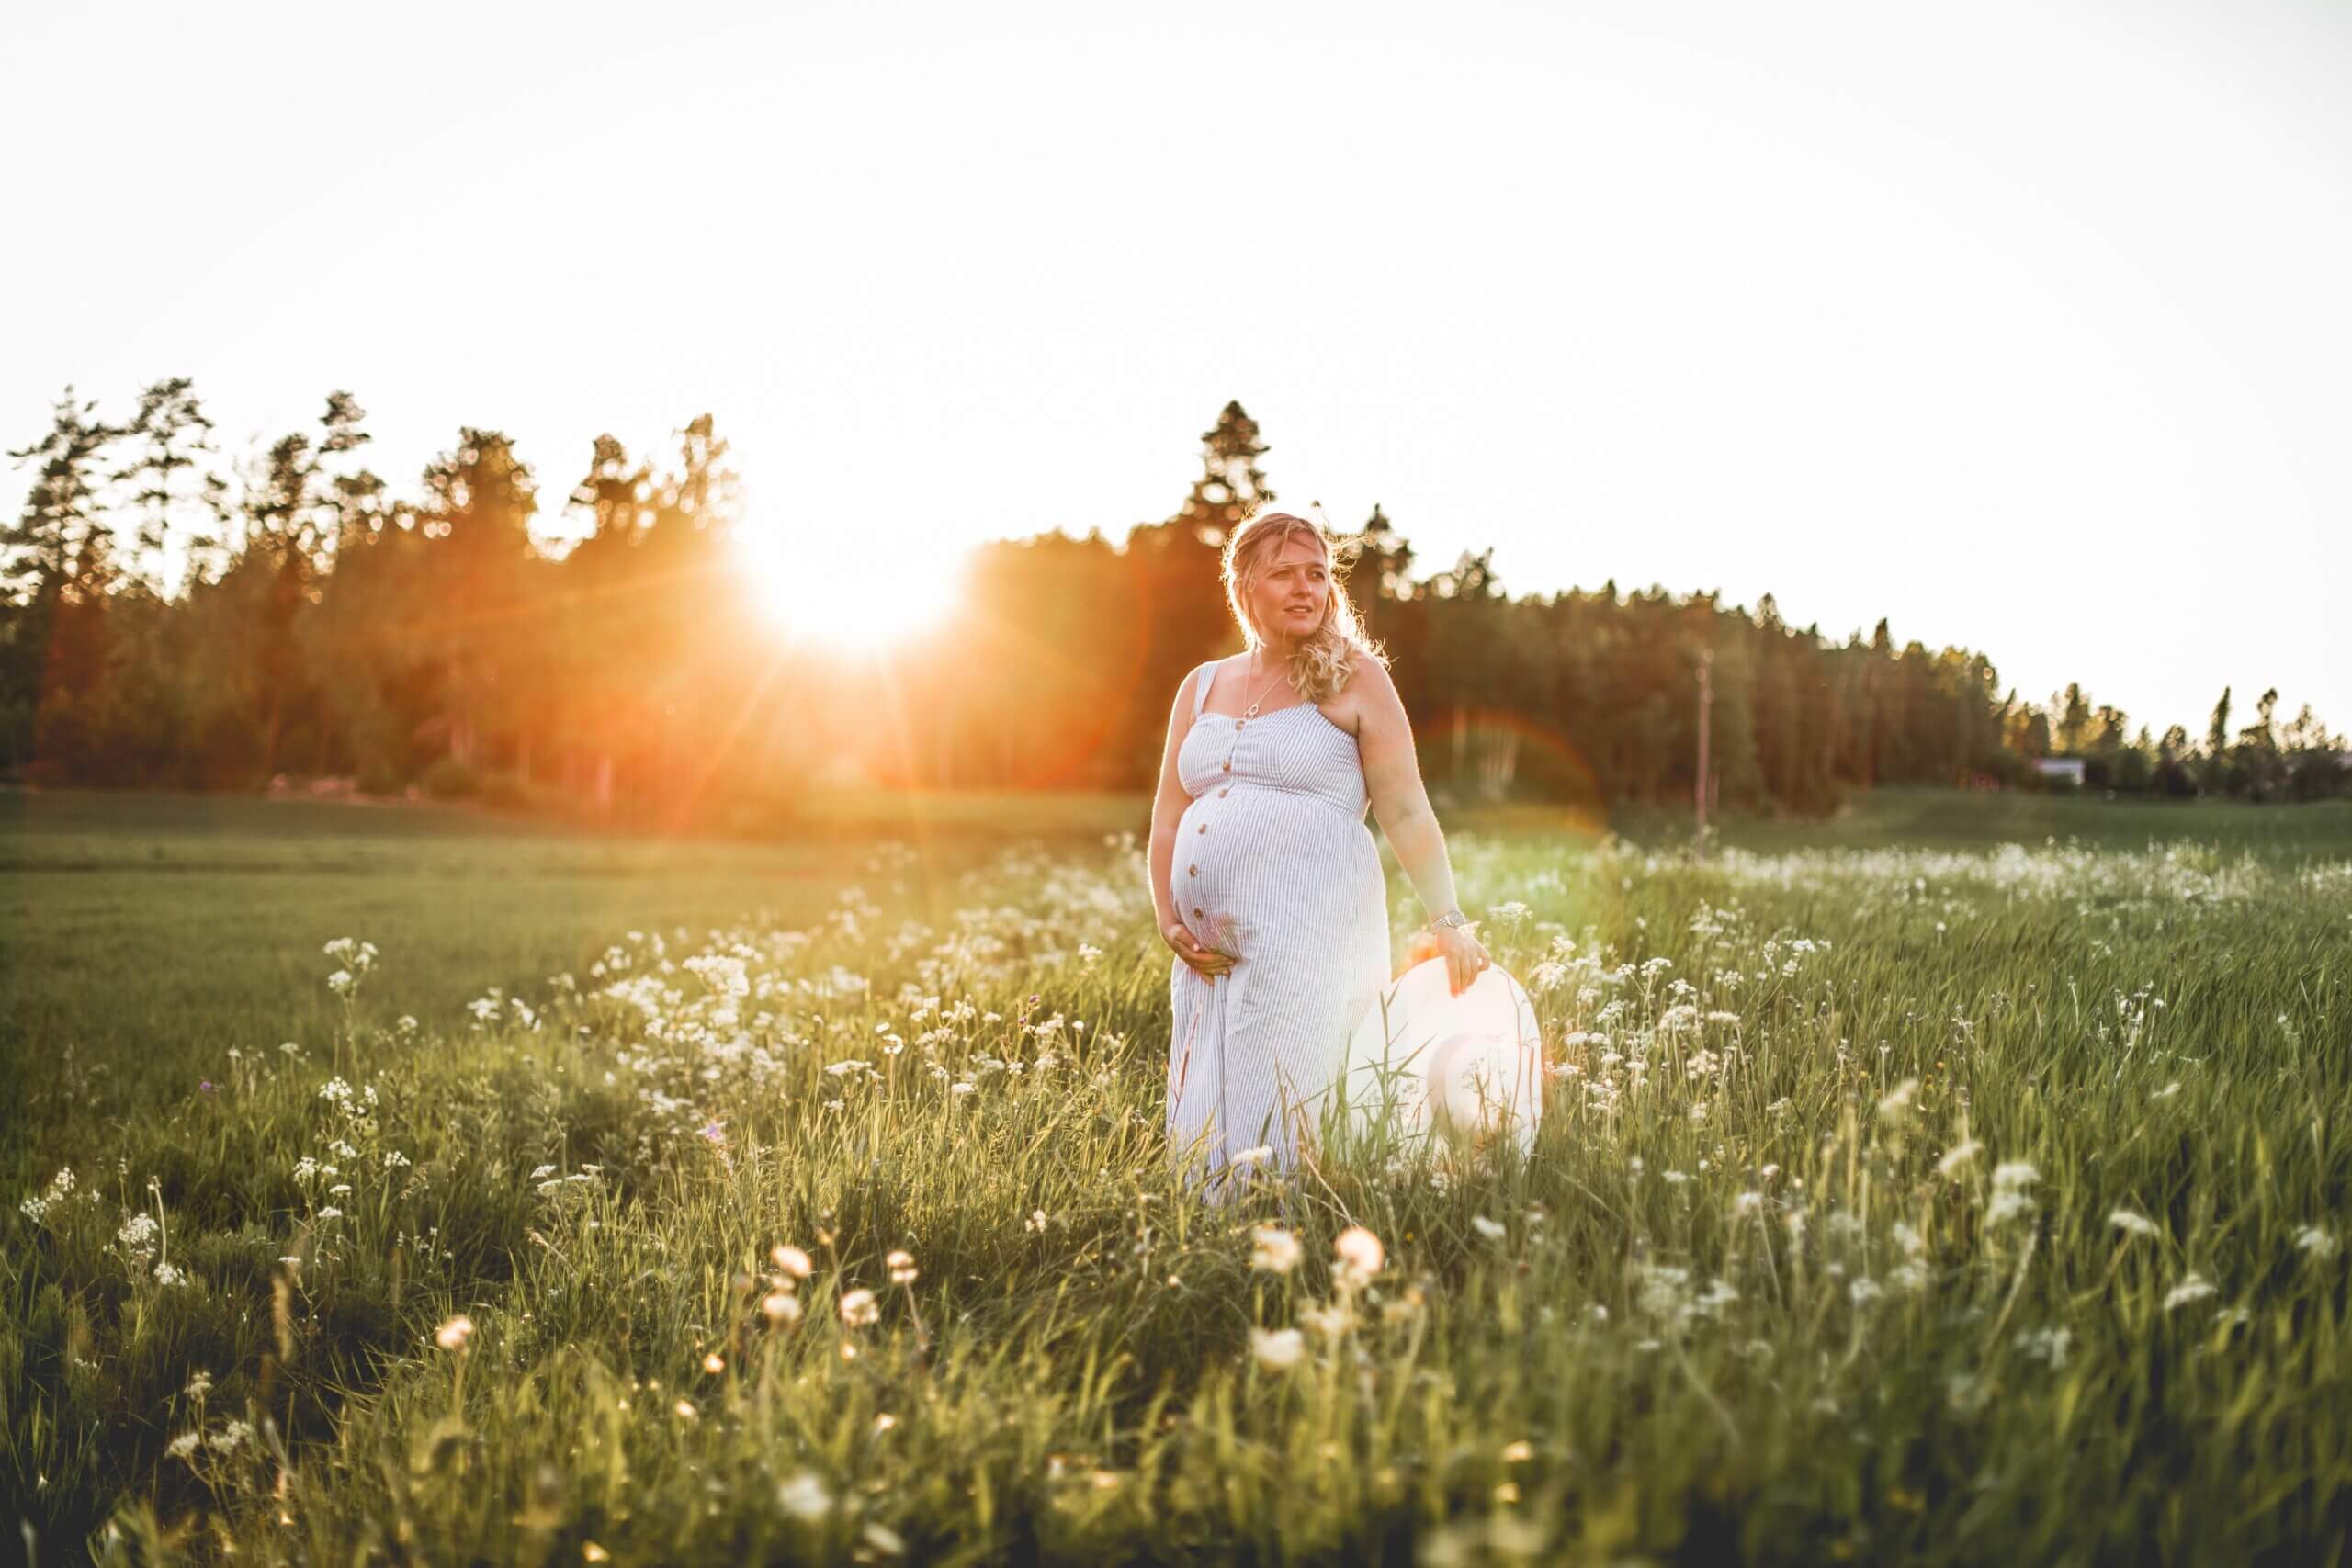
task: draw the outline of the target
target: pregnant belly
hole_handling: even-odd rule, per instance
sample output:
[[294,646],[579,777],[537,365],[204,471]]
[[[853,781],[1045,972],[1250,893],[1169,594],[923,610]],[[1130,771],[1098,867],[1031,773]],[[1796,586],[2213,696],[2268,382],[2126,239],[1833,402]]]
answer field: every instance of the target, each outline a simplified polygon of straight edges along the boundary
[[1363,917],[1363,899],[1383,897],[1377,851],[1364,823],[1331,804],[1291,792],[1238,783],[1225,795],[1214,789],[1194,800],[1180,820],[1171,879],[1174,901],[1188,925],[1206,945],[1249,956],[1253,938],[1277,928],[1285,941],[1342,938]]

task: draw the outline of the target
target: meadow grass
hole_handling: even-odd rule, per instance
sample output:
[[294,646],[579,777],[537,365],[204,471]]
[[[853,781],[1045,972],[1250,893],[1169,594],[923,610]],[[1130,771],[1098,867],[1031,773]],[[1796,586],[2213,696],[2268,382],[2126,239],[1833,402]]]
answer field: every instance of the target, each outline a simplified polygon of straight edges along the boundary
[[1148,821],[1148,805],[1109,795],[1047,801],[978,795],[812,796],[806,812],[827,830],[770,841],[611,834],[524,816],[437,807],[405,808],[234,795],[0,792],[0,1073],[24,1090],[15,1116],[0,1117],[0,1191],[23,1187],[50,1149],[74,1146],[85,1125],[155,1111],[198,1090],[230,1050],[322,1037],[340,1012],[314,962],[324,935],[356,930],[403,959],[376,981],[371,1000],[382,1017],[448,1018],[492,985],[510,992],[542,987],[558,973],[581,972],[612,938],[630,927],[807,918],[822,911],[877,832],[922,847],[898,896],[934,916],[943,913],[936,878],[1014,835],[1087,840]]
[[[1707,856],[1471,818],[1450,834],[1460,887],[1496,955],[1535,991],[1553,1075],[1532,1156],[1400,1149],[1326,1160],[1225,1212],[1188,1200],[1163,1139],[1168,978],[1133,839],[834,838],[822,844],[666,846],[585,907],[592,857],[639,852],[576,836],[401,843],[384,864],[292,869],[366,849],[189,832],[234,870],[151,874],[98,817],[81,873],[37,832],[20,840],[18,885],[172,883],[176,919],[233,920],[274,879],[308,887],[263,903],[243,943],[185,947],[126,893],[79,908],[125,968],[32,990],[119,1053],[199,952],[232,988],[239,1021],[154,1043],[177,1084],[130,1100],[109,1083],[51,1098],[0,1269],[0,1481],[44,1554],[354,1561],[2341,1561],[2352,1517],[2352,1341],[2346,1325],[2352,874],[2338,815],[2279,812],[2304,838],[2187,813],[2180,835],[1968,831],[1966,797],[1944,797],[1944,837],[1885,845],[1871,827],[1743,826]],[[47,908],[28,903],[24,930],[57,952]],[[1399,935],[1420,911],[1392,875]]]

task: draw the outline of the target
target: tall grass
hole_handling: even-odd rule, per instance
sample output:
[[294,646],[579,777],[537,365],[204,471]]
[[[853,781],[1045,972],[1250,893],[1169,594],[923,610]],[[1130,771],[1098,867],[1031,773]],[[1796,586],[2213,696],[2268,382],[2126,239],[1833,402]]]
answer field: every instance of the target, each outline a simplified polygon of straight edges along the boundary
[[[212,1087],[97,1136],[13,1214],[0,1275],[0,1476],[44,1552],[303,1561],[2341,1561],[2352,1514],[2352,1339],[2346,1332],[2352,866],[2199,848],[1684,853],[1456,834],[1456,872],[1497,956],[1536,991],[1553,1074],[1534,1152],[1326,1161],[1228,1211],[1188,1201],[1163,1142],[1168,955],[1149,929],[1138,846],[1010,850],[962,874],[944,915],[895,893],[911,857],[885,851],[823,912],[792,923],[636,931],[540,993],[482,995],[450,1023],[383,1021],[373,1002],[403,954],[318,953],[345,980],[322,1031],[213,1063]],[[1335,1241],[1377,1237],[1379,1268],[1347,1267]]]

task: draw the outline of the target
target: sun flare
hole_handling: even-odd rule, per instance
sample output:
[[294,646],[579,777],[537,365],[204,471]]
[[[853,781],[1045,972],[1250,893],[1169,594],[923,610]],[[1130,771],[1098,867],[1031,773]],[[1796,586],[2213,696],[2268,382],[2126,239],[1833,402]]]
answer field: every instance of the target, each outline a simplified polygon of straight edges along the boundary
[[856,539],[794,537],[782,529],[748,527],[736,534],[736,548],[745,572],[743,589],[769,623],[789,641],[811,641],[842,652],[878,652],[919,637],[944,621],[959,602],[967,550],[870,535]]

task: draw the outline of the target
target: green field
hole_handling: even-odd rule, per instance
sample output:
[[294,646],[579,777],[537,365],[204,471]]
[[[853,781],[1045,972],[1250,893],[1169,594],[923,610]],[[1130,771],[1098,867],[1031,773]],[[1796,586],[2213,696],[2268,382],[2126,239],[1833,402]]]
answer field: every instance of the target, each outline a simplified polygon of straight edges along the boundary
[[37,1142],[64,1150],[60,1130],[92,1118],[152,1111],[192,1092],[226,1050],[318,1038],[341,1016],[318,959],[324,940],[356,933],[394,955],[369,999],[376,1013],[447,1020],[491,986],[533,991],[557,973],[580,972],[625,929],[808,918],[822,911],[878,833],[889,833],[925,852],[903,878],[917,899],[935,897],[926,873],[953,868],[1016,834],[1091,840],[1148,820],[1148,804],[1119,797],[926,797],[888,810],[854,798],[827,800],[815,810],[842,825],[841,837],[768,844],[602,836],[521,818],[437,807],[413,809],[239,797],[0,793],[0,1009],[10,1022],[0,1062],[28,1091],[23,1115],[0,1134],[0,1179],[12,1190],[30,1179]]
[[[1166,971],[1143,891],[1140,801],[1120,797],[840,799],[821,837],[778,843],[627,839],[438,809],[83,795],[0,796],[1,964],[14,1071],[0,1281],[0,1524],[22,1517],[41,1552],[312,1561],[2343,1561],[2352,1521],[2352,1357],[2342,1217],[2352,1196],[2352,807],[2215,807],[1890,792],[1826,823],[1734,823],[1702,859],[1671,813],[1625,813],[1611,833],[1534,809],[1448,818],[1460,888],[1501,962],[1535,987],[1555,1077],[1532,1158],[1337,1160],[1244,1214],[1195,1212],[1165,1168]],[[346,935],[378,949],[347,1007],[322,946]],[[1382,1269],[1351,1282],[1331,1246],[1352,1224],[1385,1244]],[[1269,1224],[1304,1244],[1295,1269],[1252,1267]],[[813,1257],[805,1281],[772,1255],[787,1243]],[[1391,871],[1399,933],[1421,912]]]

